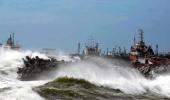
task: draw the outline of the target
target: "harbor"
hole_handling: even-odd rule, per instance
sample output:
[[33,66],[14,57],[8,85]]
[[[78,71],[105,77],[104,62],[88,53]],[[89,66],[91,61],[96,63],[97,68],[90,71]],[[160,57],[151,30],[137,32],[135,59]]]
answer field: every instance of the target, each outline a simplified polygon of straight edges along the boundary
[[0,100],[170,100],[170,47],[169,43],[170,31],[169,27],[170,25],[170,1],[166,0],[125,0],[123,1],[117,0],[36,0],[0,0],[0,85]]
[[[71,54],[66,54],[71,58],[69,59],[74,59],[74,62],[70,61],[66,61],[63,59],[58,59],[56,56],[56,50],[54,49],[46,48],[39,52],[43,54],[49,58],[47,59],[43,59],[38,56],[32,57],[32,54],[26,55],[26,56],[22,58],[24,63],[24,65],[20,67],[19,65],[18,68],[18,78],[22,80],[35,80],[40,76],[45,73],[54,69],[57,69],[58,66],[66,66],[70,64],[73,64],[77,62],[85,61],[94,57],[95,58],[101,58],[113,60],[120,60],[124,61],[130,65],[133,68],[137,69],[144,77],[152,79],[155,77],[154,74],[164,73],[168,73],[169,72],[170,58],[169,54],[163,54],[165,55],[159,54],[158,47],[158,45],[156,45],[156,49],[155,51],[153,50],[151,45],[146,45],[145,41],[144,40],[144,31],[141,29],[138,30],[138,42],[134,36],[134,42],[132,46],[129,46],[130,49],[129,54],[126,49],[125,47],[122,51],[120,46],[118,50],[114,47],[112,52],[107,49],[106,53],[101,53],[103,52],[98,43],[95,42],[94,39],[89,39],[88,43],[85,45],[84,49],[81,48],[81,44],[79,42],[77,48],[77,53]],[[4,48],[4,50],[13,50],[17,51],[22,49],[15,41],[15,35],[13,34],[9,36],[9,37],[4,45],[2,43],[1,48]],[[78,60],[75,60],[77,56]]]

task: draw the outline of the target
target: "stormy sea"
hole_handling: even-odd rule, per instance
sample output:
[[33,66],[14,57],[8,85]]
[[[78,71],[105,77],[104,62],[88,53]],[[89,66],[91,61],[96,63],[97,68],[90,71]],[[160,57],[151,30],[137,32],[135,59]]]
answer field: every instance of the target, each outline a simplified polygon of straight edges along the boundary
[[45,74],[40,76],[39,79],[31,81],[21,81],[18,77],[17,71],[18,67],[22,67],[24,63],[23,62],[22,58],[30,54],[33,57],[37,56],[44,59],[48,59],[47,56],[38,52],[34,52],[29,50],[21,51],[15,51],[0,49],[0,100],[170,100],[170,73],[155,76],[155,78],[151,79],[146,78],[142,75],[136,69],[132,68],[130,64],[120,59],[109,59],[97,57],[90,57],[85,60],[81,60],[77,57],[73,58],[67,55],[63,54],[57,54],[56,59],[75,62],[62,66],[58,66],[55,70],[48,72]]

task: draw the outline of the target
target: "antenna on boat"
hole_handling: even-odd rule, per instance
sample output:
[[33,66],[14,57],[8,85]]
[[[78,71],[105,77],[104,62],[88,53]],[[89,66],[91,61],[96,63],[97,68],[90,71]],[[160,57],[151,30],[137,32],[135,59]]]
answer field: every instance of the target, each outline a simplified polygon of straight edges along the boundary
[[157,43],[155,52],[158,57],[158,51],[159,53],[158,49],[158,45]]
[[13,33],[12,45],[14,46],[15,44],[15,33]]
[[80,45],[81,45],[79,41],[78,44],[78,48],[77,53],[80,54]]
[[109,55],[109,49],[107,48],[106,56],[107,55]]
[[126,55],[126,47],[124,47],[124,55]]
[[10,33],[10,36],[8,40],[8,43],[11,47],[13,45],[12,42],[12,37]]
[[139,30],[139,34],[140,42],[143,43],[144,41],[144,39],[143,32],[144,34],[143,29],[139,29],[138,32]]
[[136,37],[134,35],[134,47],[136,44]]

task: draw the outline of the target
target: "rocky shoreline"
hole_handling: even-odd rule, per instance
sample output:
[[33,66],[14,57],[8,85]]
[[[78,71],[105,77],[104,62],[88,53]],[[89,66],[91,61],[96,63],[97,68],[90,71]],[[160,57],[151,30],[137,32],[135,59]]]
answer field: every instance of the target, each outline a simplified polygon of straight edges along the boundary
[[65,60],[59,61],[58,60],[53,58],[45,59],[39,58],[37,55],[35,58],[31,58],[28,56],[27,56],[24,58],[23,59],[24,64],[23,67],[18,67],[18,72],[17,70],[18,78],[21,80],[27,81],[28,80],[35,80],[40,76],[47,72],[51,71],[55,69],[60,65],[68,64],[68,62],[63,61]]

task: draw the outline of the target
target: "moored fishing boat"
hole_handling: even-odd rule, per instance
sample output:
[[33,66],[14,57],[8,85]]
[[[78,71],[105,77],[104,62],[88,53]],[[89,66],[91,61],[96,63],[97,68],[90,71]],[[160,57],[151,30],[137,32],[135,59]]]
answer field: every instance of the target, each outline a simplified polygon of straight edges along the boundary
[[[136,42],[136,40],[134,37],[134,44],[135,45],[131,46],[130,54],[129,52],[129,58],[132,63],[132,65],[136,68],[143,74],[147,76],[152,71],[159,68],[159,67],[166,66],[170,65],[170,60],[168,56],[159,56],[158,54],[158,50],[157,53],[154,52],[151,45],[147,46],[144,41],[144,38],[143,33],[144,33],[142,29],[140,29],[139,32],[139,41]],[[157,48],[159,47],[157,46],[156,46]]]

